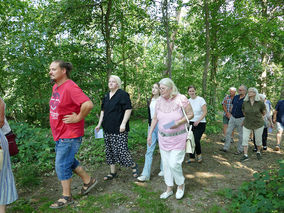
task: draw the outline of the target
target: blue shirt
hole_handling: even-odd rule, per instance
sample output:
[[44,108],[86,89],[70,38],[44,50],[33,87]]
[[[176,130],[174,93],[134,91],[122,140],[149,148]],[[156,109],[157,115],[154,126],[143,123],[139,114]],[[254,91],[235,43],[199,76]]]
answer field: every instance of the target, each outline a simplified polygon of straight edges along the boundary
[[282,124],[283,126],[284,124],[284,100],[280,100],[280,102],[279,100],[275,108],[275,109],[277,112],[277,114],[276,121]]
[[238,118],[244,117],[242,110],[242,106],[244,99],[244,97],[240,99],[240,95],[236,95],[233,99],[232,103],[233,105],[232,111],[231,113],[233,117]]

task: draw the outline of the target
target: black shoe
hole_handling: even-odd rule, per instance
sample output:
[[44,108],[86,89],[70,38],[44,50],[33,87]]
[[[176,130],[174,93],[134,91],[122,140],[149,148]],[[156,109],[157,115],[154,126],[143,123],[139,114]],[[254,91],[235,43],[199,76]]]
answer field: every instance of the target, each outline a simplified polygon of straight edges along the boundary
[[226,152],[227,152],[227,150],[223,148],[222,148],[220,149],[219,150],[219,151]]
[[254,147],[253,152],[257,152],[257,148],[255,148]]
[[261,158],[261,154],[262,153],[258,152],[256,154],[258,160],[261,160],[262,156]]
[[225,143],[223,142],[225,142],[225,138],[223,138],[222,140],[221,138],[221,142]]
[[248,160],[249,159],[247,155],[246,157],[245,154],[240,160],[240,162],[244,162]]
[[267,150],[267,146],[263,146],[263,150]]

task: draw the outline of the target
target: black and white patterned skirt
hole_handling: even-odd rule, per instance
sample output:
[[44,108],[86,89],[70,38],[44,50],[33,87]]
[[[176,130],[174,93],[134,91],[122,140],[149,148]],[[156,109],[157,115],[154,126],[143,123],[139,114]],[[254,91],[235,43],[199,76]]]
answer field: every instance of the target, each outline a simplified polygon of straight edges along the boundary
[[122,166],[126,167],[130,167],[134,165],[135,164],[129,151],[128,146],[128,132],[123,132],[118,134],[110,133],[106,133],[105,131],[104,135],[106,152],[106,160],[108,165],[115,164],[119,164]]

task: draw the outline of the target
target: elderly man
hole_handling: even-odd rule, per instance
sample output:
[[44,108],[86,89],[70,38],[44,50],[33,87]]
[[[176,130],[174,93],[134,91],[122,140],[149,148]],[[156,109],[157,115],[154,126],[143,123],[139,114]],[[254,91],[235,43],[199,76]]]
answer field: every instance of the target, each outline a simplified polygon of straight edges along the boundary
[[241,85],[238,90],[239,94],[234,97],[232,103],[231,115],[228,126],[226,134],[226,138],[224,146],[220,151],[226,152],[229,150],[231,142],[231,136],[234,129],[237,128],[238,133],[239,135],[239,139],[237,147],[237,152],[234,154],[238,155],[242,153],[243,151],[242,141],[243,139],[243,128],[242,128],[244,117],[242,110],[242,106],[247,90],[246,86],[242,85]]
[[[222,106],[224,111],[223,118],[223,130],[224,138],[220,141],[225,142],[225,139],[228,126],[229,120],[231,116],[231,112],[230,112],[232,104],[232,101],[235,96],[236,92],[236,88],[235,87],[231,87],[229,90],[230,95],[226,95],[222,102]],[[233,131],[232,134],[231,142],[233,142]]]
[[56,152],[55,167],[58,178],[60,180],[63,189],[61,198],[49,207],[52,208],[61,208],[73,203],[73,200],[71,194],[71,188],[72,172],[76,173],[82,180],[84,184],[81,190],[81,194],[84,195],[88,193],[97,183],[96,179],[90,177],[75,158],[75,155],[78,151],[80,147],[84,133],[84,119],[89,113],[93,107],[93,103],[83,92],[70,78],[70,73],[72,69],[72,64],[61,60],[57,60],[51,63],[49,75],[54,84],[52,94],[50,101],[50,124],[54,140],[56,143],[55,148]]

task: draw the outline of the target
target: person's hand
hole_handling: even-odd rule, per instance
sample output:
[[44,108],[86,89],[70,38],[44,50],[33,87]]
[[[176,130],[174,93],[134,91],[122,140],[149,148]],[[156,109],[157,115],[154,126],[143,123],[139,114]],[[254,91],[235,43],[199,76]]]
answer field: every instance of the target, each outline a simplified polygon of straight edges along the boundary
[[95,131],[98,132],[100,129],[100,125],[98,125],[95,127]]
[[122,123],[120,126],[120,130],[118,131],[123,132],[124,132],[126,128],[126,125]]
[[227,111],[226,116],[229,120],[231,118],[231,114],[232,113],[228,112]]
[[4,120],[0,120],[0,128],[2,128],[3,127],[5,123],[4,124]]
[[78,123],[80,121],[79,117],[77,113],[74,112],[70,115],[65,115],[62,120],[63,120],[64,123]]
[[271,125],[270,125],[272,129],[274,128],[274,124],[272,122]]
[[199,126],[197,125],[201,122],[197,121],[192,124],[195,126]]
[[276,119],[273,119],[273,123],[275,124],[276,123]]
[[176,129],[179,125],[180,127],[180,122],[179,121],[175,121],[175,125],[174,125],[169,129]]
[[152,143],[152,135],[148,135],[147,139],[147,143],[150,147]]

